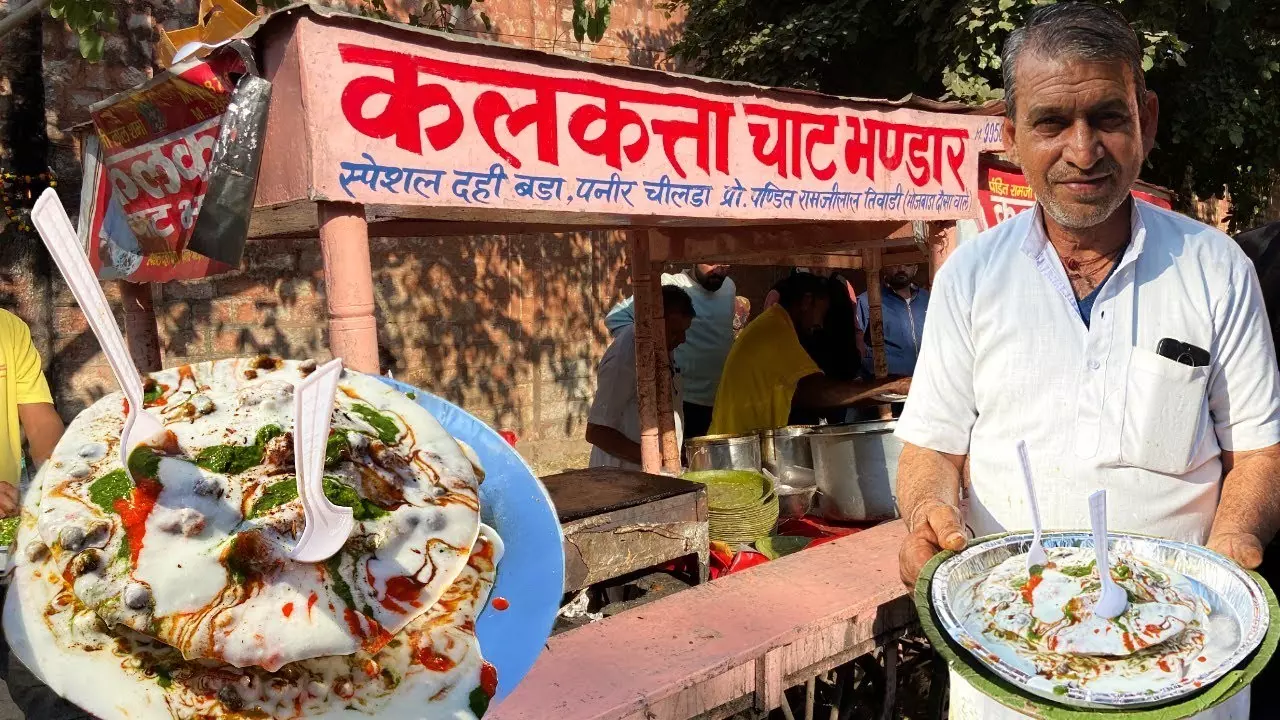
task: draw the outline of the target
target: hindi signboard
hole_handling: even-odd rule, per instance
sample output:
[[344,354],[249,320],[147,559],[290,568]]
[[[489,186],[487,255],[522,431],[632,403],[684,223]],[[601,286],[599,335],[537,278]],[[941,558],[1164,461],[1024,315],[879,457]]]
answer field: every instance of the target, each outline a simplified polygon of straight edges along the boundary
[[485,46],[427,38],[416,44],[405,33],[375,32],[303,18],[297,23],[308,132],[313,140],[311,190],[315,198],[368,204],[549,211],[728,220],[934,220],[977,216],[978,155],[999,119],[907,109],[877,110],[818,96],[810,103],[798,92],[790,102],[755,88],[688,82],[655,72],[649,82],[606,76],[584,63],[581,70],[562,62],[539,64],[508,59],[508,54],[475,51]]

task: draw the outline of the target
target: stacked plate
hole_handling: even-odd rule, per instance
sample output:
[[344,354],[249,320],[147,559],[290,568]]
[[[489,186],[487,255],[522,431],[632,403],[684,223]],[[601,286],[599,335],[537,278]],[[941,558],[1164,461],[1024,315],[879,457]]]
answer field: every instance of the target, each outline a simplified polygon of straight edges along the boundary
[[760,473],[738,470],[709,470],[685,473],[684,479],[705,484],[707,488],[709,512],[709,539],[730,543],[748,543],[771,534],[776,526],[779,514],[779,502],[772,481]]

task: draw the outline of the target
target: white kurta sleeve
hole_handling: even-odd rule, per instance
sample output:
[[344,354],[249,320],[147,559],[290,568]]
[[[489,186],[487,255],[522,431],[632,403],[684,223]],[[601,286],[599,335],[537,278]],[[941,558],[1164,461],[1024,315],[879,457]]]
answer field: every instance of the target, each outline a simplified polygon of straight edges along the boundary
[[1228,287],[1214,313],[1215,332],[1208,400],[1219,445],[1224,451],[1244,451],[1260,449],[1280,442],[1280,381],[1272,336],[1256,272],[1242,252],[1238,252],[1230,270]]
[[944,264],[935,279],[923,333],[921,348],[907,402],[897,425],[896,436],[905,442],[944,453],[960,455],[968,453],[971,433],[977,418],[974,384],[974,344],[972,338],[971,308],[974,291],[970,256],[961,249]]

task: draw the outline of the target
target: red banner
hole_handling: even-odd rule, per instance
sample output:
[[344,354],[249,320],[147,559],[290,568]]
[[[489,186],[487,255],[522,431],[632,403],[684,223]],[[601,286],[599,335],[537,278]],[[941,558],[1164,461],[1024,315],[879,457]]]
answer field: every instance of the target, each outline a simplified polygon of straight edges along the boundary
[[235,53],[221,53],[176,73],[165,73],[153,81],[94,106],[91,113],[97,133],[86,142],[81,231],[92,264],[103,279],[124,279],[134,282],[160,282],[200,278],[228,271],[233,268],[186,249],[208,185],[208,168],[233,88],[230,74],[244,71],[243,63]]
[[[1024,176],[1016,167],[984,159],[980,162],[978,198],[983,211],[982,230],[988,229],[1034,206],[1036,197]],[[1133,196],[1166,209],[1173,209],[1169,198],[1161,195],[1155,187],[1146,185],[1152,192],[1136,188],[1131,192]]]

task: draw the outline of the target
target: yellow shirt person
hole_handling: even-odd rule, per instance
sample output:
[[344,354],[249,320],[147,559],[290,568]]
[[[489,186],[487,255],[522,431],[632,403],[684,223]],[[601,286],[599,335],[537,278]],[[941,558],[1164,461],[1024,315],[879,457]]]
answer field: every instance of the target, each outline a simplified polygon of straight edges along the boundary
[[17,496],[10,488],[17,487],[22,461],[22,432],[26,431],[31,447],[32,457],[38,464],[47,458],[61,436],[63,427],[54,407],[48,384],[42,372],[40,356],[33,344],[28,326],[11,312],[0,309],[0,481],[4,487],[0,488],[0,515],[12,514],[15,509],[9,506]]
[[808,273],[796,272],[777,285],[779,301],[750,323],[737,338],[727,358],[717,393],[709,434],[740,434],[787,425],[793,407],[815,410],[836,409],[874,402],[876,397],[884,393],[905,393],[911,384],[909,379],[863,381],[859,380],[837,380],[826,377],[801,344],[798,328],[808,332],[824,323],[830,303],[830,290],[826,281]]
[[749,324],[737,338],[727,358],[716,397],[710,434],[737,434],[787,425],[797,383],[803,378],[821,371],[801,344],[790,315],[781,305],[774,305]]

